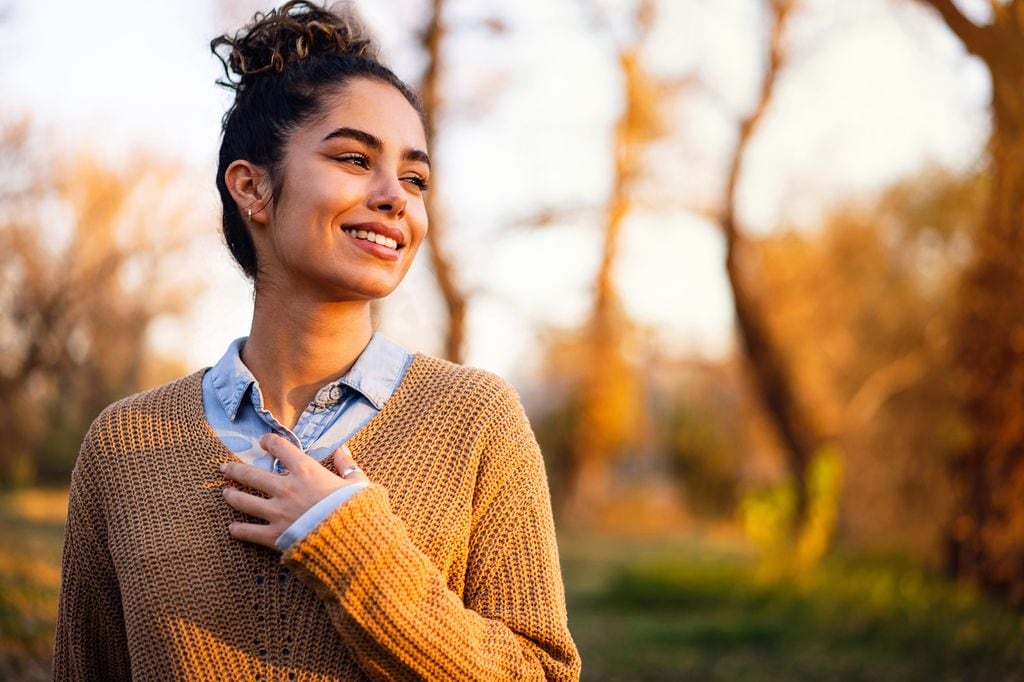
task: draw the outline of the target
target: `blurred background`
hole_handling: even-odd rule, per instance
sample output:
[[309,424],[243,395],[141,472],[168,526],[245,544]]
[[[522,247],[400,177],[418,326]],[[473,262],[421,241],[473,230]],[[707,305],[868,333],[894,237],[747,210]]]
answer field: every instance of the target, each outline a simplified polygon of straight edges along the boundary
[[[585,680],[1024,680],[1024,10],[1023,0],[527,0],[503,4],[461,0],[365,0],[356,3],[396,71],[424,95],[434,164],[429,245],[405,281],[378,309],[379,329],[407,347],[496,371],[519,388],[546,458],[559,529],[571,628],[583,655]],[[84,431],[109,402],[214,363],[232,340],[249,332],[252,292],[221,242],[214,176],[220,119],[231,102],[208,41],[270,7],[248,0],[131,1],[0,0],[0,533],[0,679],[49,679],[67,483]]]

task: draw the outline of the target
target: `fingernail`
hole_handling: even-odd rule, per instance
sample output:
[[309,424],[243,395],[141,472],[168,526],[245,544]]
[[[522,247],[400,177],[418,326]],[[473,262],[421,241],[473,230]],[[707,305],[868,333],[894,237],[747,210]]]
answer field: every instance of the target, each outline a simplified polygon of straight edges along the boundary
[[222,463],[219,467],[219,469],[223,474],[226,470],[228,465],[227,463]]

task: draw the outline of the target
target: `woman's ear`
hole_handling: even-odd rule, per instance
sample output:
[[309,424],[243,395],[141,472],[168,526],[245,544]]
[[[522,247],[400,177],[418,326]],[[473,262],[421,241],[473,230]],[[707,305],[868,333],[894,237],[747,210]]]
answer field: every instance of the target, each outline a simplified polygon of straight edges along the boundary
[[238,159],[231,163],[225,171],[225,185],[238,206],[243,219],[250,223],[265,225],[268,219],[268,211],[266,210],[272,199],[271,184],[268,173],[262,168],[246,160]]

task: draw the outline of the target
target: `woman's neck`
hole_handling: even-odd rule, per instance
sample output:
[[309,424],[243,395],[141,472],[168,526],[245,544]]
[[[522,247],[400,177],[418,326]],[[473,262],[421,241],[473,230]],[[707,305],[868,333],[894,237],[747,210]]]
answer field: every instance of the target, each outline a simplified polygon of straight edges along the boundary
[[322,385],[339,378],[348,372],[371,338],[372,330],[369,301],[311,303],[295,300],[288,302],[261,300],[257,294],[251,331],[242,351],[242,360],[259,382],[265,408],[281,423],[292,428]]

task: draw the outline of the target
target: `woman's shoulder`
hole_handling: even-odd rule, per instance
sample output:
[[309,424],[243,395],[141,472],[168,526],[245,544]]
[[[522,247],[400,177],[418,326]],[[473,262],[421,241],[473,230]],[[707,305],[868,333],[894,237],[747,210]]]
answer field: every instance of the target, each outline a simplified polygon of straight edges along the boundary
[[502,397],[513,398],[518,402],[518,395],[512,384],[502,377],[490,371],[476,367],[456,363],[424,353],[415,353],[406,375],[410,388],[447,393],[463,399],[487,401]]
[[[112,433],[124,432],[129,426],[142,422],[151,423],[165,415],[170,416],[183,416],[190,409],[194,410],[196,401],[189,398],[200,395],[202,378],[204,370],[200,370],[151,389],[129,395],[109,405],[103,409],[93,422],[86,436],[86,440],[107,436]],[[198,409],[202,410],[201,399],[198,403]]]
[[[475,425],[466,428],[497,428],[506,423],[520,429],[528,421],[519,394],[510,382],[493,372],[479,368],[455,363],[417,352],[396,394],[402,407],[416,413],[445,415],[445,420],[454,420],[459,423]],[[398,413],[407,411],[399,408]]]

